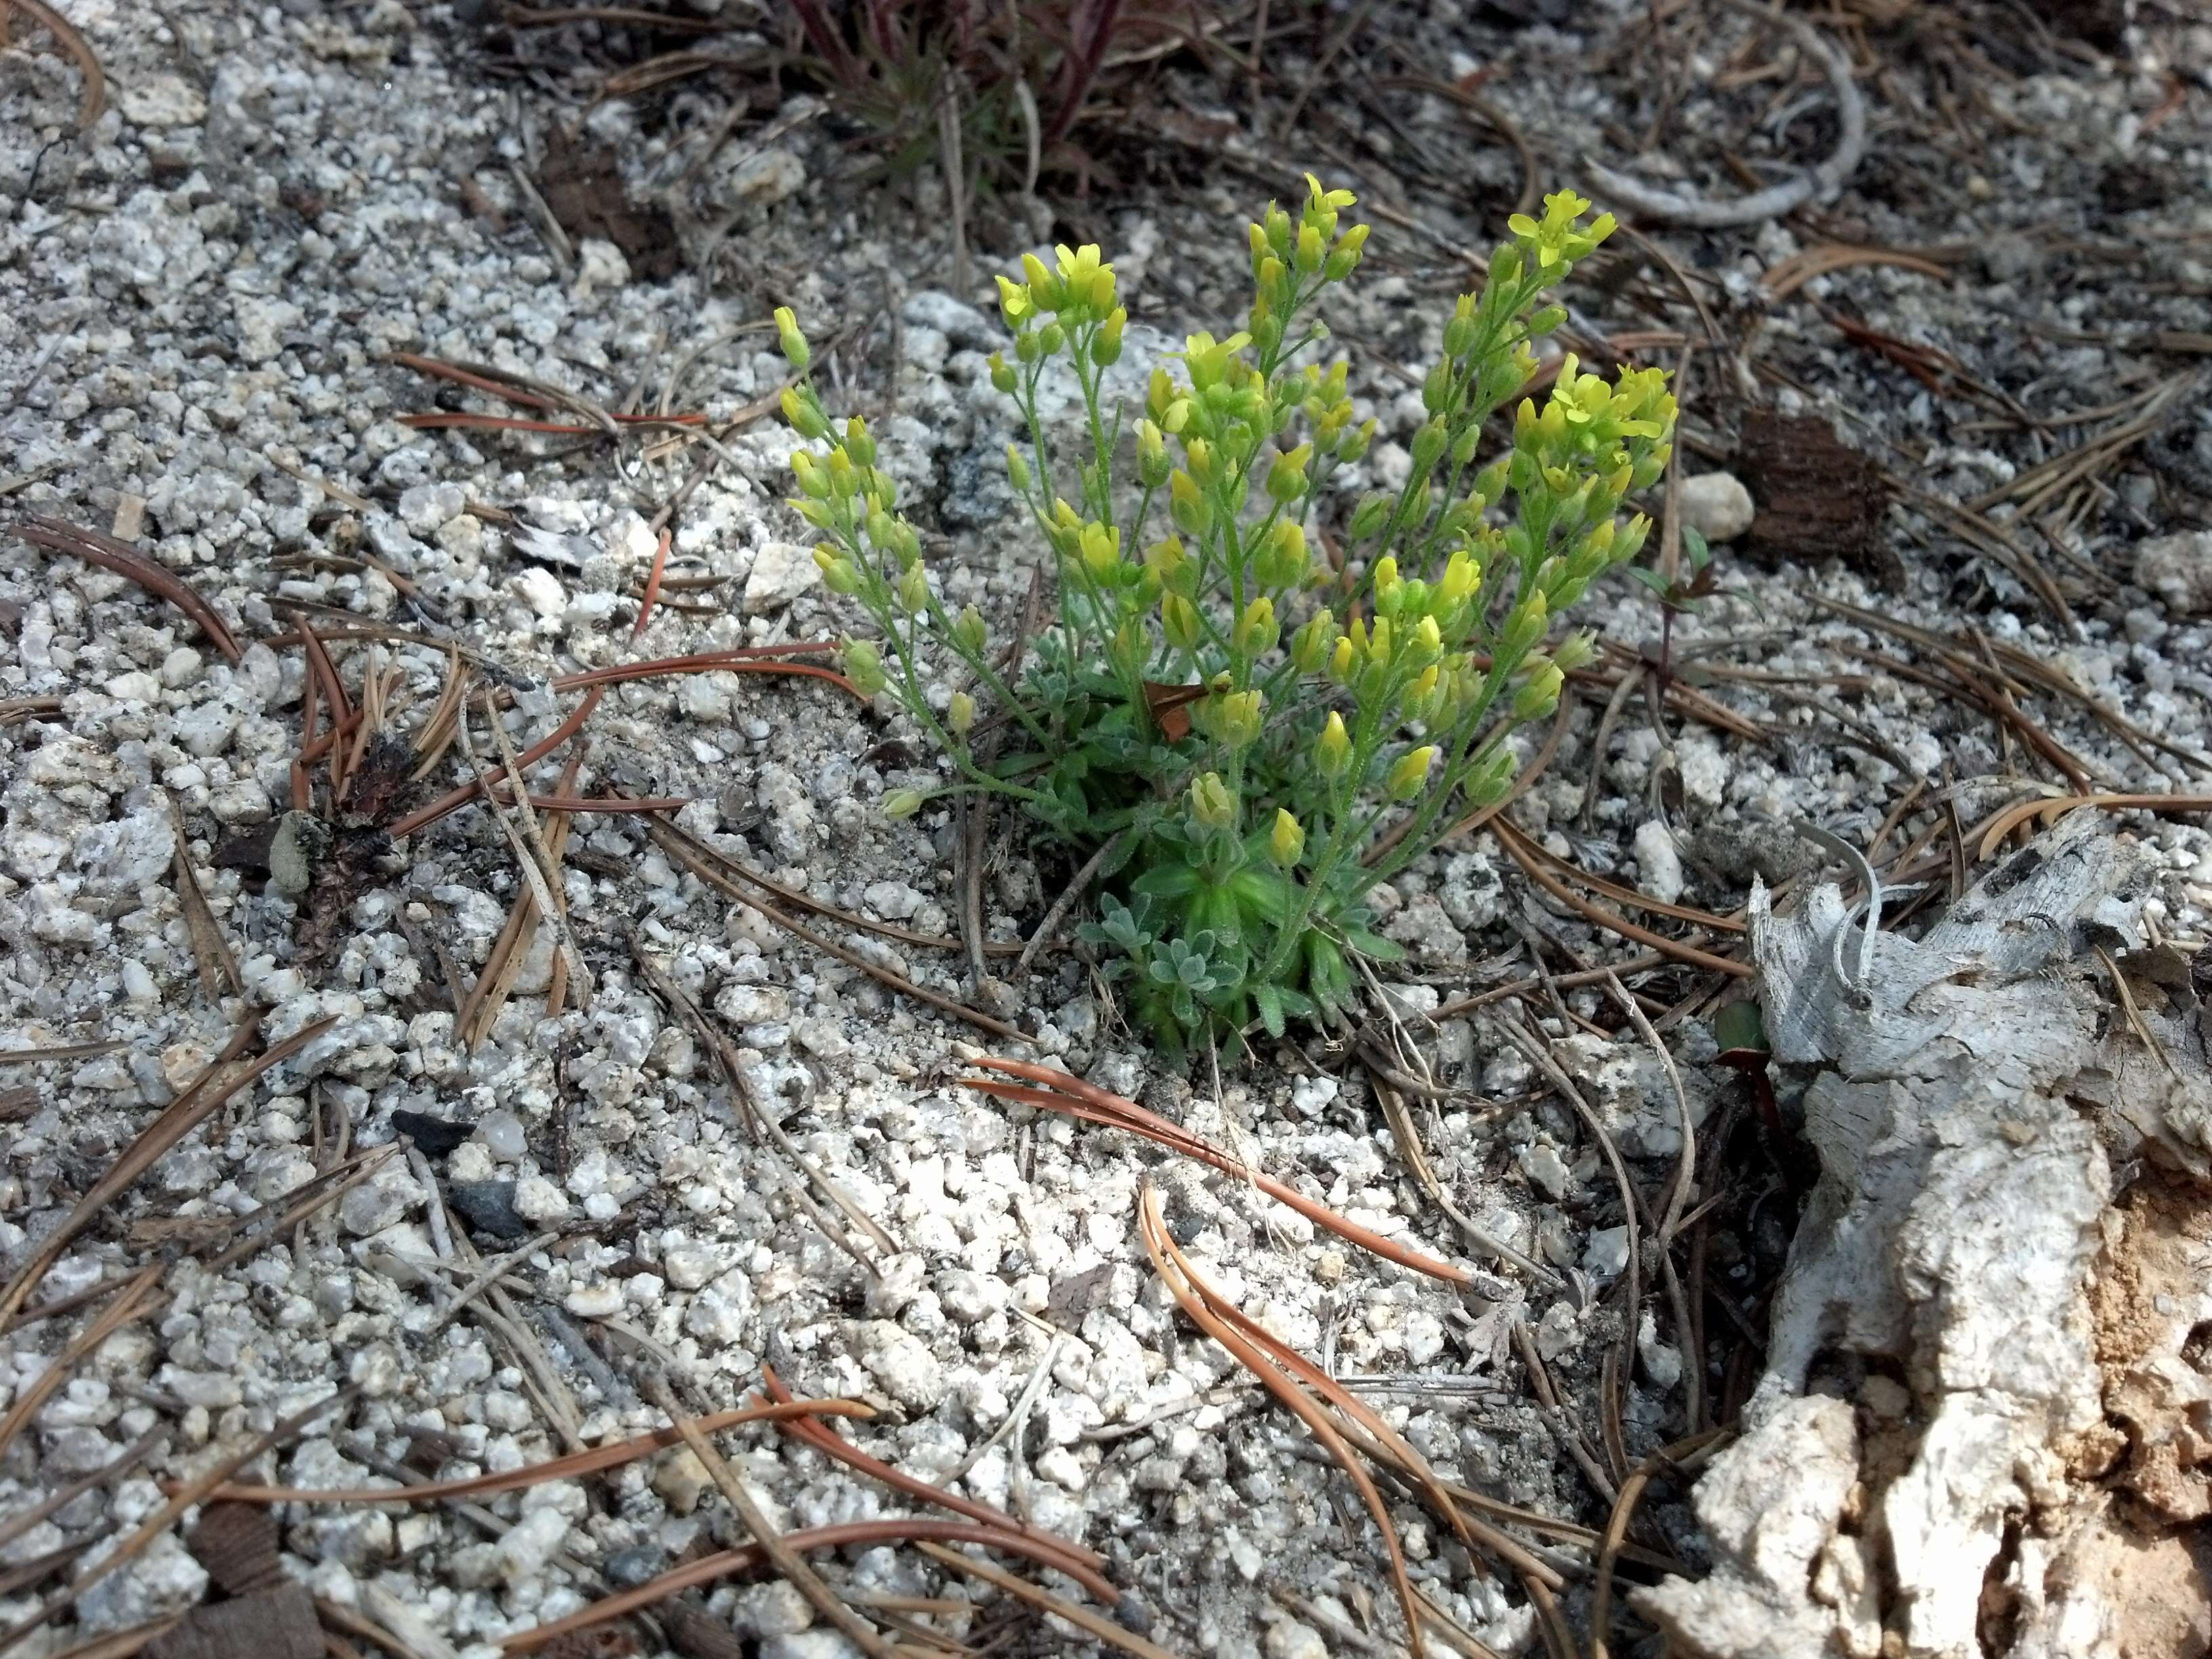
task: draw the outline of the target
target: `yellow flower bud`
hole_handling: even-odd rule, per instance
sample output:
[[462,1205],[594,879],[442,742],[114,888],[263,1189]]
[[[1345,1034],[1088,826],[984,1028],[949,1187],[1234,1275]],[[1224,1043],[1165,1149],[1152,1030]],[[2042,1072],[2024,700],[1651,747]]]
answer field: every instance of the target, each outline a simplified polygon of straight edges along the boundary
[[858,572],[850,562],[834,548],[825,544],[815,547],[813,556],[825,584],[832,592],[847,595],[855,592],[859,586]]
[[787,423],[803,437],[811,441],[818,441],[828,436],[830,430],[829,422],[811,397],[796,387],[786,387],[781,394],[780,404]]
[[1412,630],[1406,647],[1409,659],[1413,662],[1432,664],[1441,656],[1443,646],[1439,625],[1432,615],[1423,615]]
[[1332,709],[1316,743],[1316,762],[1322,775],[1332,779],[1340,777],[1350,760],[1352,750],[1351,740],[1340,714]]
[[1161,428],[1154,421],[1146,418],[1140,421],[1138,429],[1138,469],[1139,483],[1147,488],[1157,488],[1167,481],[1170,467]]
[[1080,533],[1079,552],[1085,567],[1096,580],[1103,580],[1114,572],[1119,562],[1120,532],[1093,521],[1084,526]]
[[908,613],[921,613],[927,608],[929,592],[925,567],[918,561],[905,569],[902,575],[897,590],[900,605]]
[[1513,716],[1516,720],[1536,720],[1549,714],[1557,707],[1564,678],[1562,672],[1554,662],[1543,661],[1523,683],[1516,692],[1512,709]]
[[1261,694],[1255,690],[1219,696],[1214,720],[1214,733],[1231,750],[1243,749],[1257,739],[1261,727],[1263,701]]
[[1171,591],[1163,595],[1160,606],[1163,633],[1170,647],[1179,651],[1189,651],[1196,648],[1201,632],[1200,620],[1196,608],[1189,599]]
[[1548,625],[1548,606],[1541,588],[1534,592],[1509,615],[1501,637],[1500,653],[1507,658],[1516,657],[1534,647],[1542,638]]
[[1393,633],[1390,618],[1378,616],[1374,622],[1368,644],[1367,655],[1370,663],[1378,666],[1385,666],[1391,661],[1393,652]]
[[1314,616],[1293,635],[1291,650],[1291,662],[1300,673],[1310,674],[1320,672],[1326,665],[1337,642],[1336,623],[1333,614],[1325,609]]
[[945,723],[955,735],[964,737],[972,726],[975,711],[973,697],[966,691],[954,691],[949,699]]
[[872,466],[876,454],[876,446],[863,418],[856,415],[848,419],[846,428],[844,448],[855,465],[865,468]]
[[952,623],[953,636],[959,647],[971,656],[981,655],[988,643],[988,629],[983,617],[975,606],[970,605],[964,607]]
[[811,349],[798,325],[793,310],[787,307],[779,307],[773,313],[781,351],[793,368],[803,374],[811,363]]
[[887,680],[876,647],[866,641],[851,641],[845,646],[842,655],[845,676],[863,696],[872,697],[884,689]]
[[1031,475],[1028,462],[1016,445],[1008,443],[1006,453],[1007,474],[1010,483],[1017,492],[1026,494],[1030,485]]
[[1271,599],[1263,595],[1252,600],[1239,620],[1233,635],[1233,647],[1247,659],[1255,659],[1273,647],[1279,635],[1279,627]]
[[1217,774],[1207,771],[1193,782],[1189,792],[1193,815],[1201,825],[1212,829],[1225,830],[1234,828],[1237,816],[1237,800]]
[[1439,690],[1441,676],[1437,665],[1432,664],[1406,690],[1401,704],[1404,719],[1410,720],[1429,721],[1436,714],[1442,697]]
[[1310,482],[1307,471],[1312,454],[1312,445],[1308,441],[1278,455],[1269,468],[1266,481],[1266,489],[1270,497],[1279,503],[1287,505],[1298,500],[1305,494]]
[[1195,536],[1203,535],[1210,524],[1211,510],[1197,483],[1187,471],[1177,469],[1170,479],[1170,514],[1175,526],[1185,533]]
[[[1127,313],[1123,307],[1114,307],[1106,316],[1091,343],[1091,355],[1093,363],[1101,367],[1109,367],[1117,362],[1121,353]],[[1107,271],[1101,274],[1110,282],[1111,273]]]
[[1595,636],[1590,631],[1583,630],[1567,636],[1553,652],[1553,659],[1564,672],[1572,672],[1588,665],[1597,654]]
[[1278,810],[1269,841],[1269,855],[1279,867],[1287,870],[1295,867],[1302,856],[1305,842],[1305,832],[1294,817],[1285,810]]
[[1419,792],[1425,783],[1430,767],[1437,753],[1436,746],[1425,744],[1411,750],[1399,759],[1389,771],[1385,786],[1386,799],[1395,803],[1408,800]]
[[1058,312],[1064,300],[1064,291],[1061,284],[1033,252],[1024,252],[1021,259],[1027,290],[1034,305],[1046,310]]
[[1310,563],[1305,533],[1301,526],[1290,520],[1279,520],[1269,532],[1255,557],[1255,573],[1264,587],[1284,591],[1296,586],[1305,579]]
[[793,451],[791,464],[795,477],[805,495],[818,501],[827,500],[831,492],[831,482],[818,457],[810,450],[800,449]]
[[1472,595],[1480,584],[1481,574],[1480,563],[1463,548],[1451,556],[1435,590],[1435,607],[1439,611],[1449,611]]
[[1351,637],[1339,637],[1334,646],[1330,660],[1330,675],[1338,684],[1348,684],[1358,665],[1354,644]]

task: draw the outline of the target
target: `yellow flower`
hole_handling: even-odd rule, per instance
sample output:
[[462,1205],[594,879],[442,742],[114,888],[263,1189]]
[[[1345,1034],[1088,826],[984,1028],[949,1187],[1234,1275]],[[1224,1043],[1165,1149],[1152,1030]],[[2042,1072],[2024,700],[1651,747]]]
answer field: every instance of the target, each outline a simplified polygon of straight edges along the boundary
[[1269,839],[1269,854],[1279,867],[1287,870],[1295,866],[1302,855],[1305,842],[1305,832],[1296,818],[1285,810],[1279,809]]

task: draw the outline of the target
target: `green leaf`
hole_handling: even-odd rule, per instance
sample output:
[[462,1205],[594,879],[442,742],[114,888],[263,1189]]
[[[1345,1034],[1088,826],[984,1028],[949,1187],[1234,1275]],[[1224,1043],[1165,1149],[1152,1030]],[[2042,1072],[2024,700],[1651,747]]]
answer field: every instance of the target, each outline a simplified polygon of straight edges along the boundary
[[1407,953],[1404,948],[1395,942],[1376,933],[1362,929],[1347,928],[1346,934],[1346,943],[1359,954],[1376,962],[1395,963],[1405,959]]
[[1250,987],[1250,994],[1265,1027],[1271,1036],[1279,1038],[1284,1036],[1285,1028],[1284,993],[1273,986],[1261,984]]
[[1199,890],[1202,881],[1200,872],[1182,863],[1157,865],[1137,877],[1131,884],[1131,892],[1170,901],[1187,896]]

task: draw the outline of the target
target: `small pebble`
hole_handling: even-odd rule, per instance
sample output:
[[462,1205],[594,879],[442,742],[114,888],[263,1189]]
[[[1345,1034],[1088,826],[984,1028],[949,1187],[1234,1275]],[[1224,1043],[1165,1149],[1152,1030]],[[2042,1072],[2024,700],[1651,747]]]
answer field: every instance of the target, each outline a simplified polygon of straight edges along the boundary
[[520,1159],[526,1152],[526,1139],[522,1121],[513,1112],[500,1110],[487,1115],[477,1126],[477,1136],[495,1159],[503,1162],[512,1162]]
[[1720,544],[1741,536],[1753,526],[1756,508],[1746,486],[1730,472],[1713,472],[1682,479],[1679,501],[1685,523],[1698,531],[1709,544]]

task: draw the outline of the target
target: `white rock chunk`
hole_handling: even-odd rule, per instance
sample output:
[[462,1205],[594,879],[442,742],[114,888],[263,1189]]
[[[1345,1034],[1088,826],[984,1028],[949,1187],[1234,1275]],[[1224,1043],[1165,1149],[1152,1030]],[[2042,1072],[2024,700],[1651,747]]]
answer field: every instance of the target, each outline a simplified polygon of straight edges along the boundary
[[1685,477],[1680,484],[1680,502],[1685,523],[1698,531],[1710,544],[1718,544],[1738,538],[1749,529],[1755,517],[1755,507],[1747,488],[1734,475],[1723,471]]
[[1674,903],[1680,900],[1685,886],[1683,866],[1672,833],[1663,823],[1654,818],[1641,824],[1633,835],[1632,848],[1640,873],[1640,890],[1662,902]]
[[763,544],[757,553],[743,594],[744,611],[757,614],[779,610],[819,583],[820,573],[810,548],[794,544],[771,541]]
[[2155,594],[2169,610],[2185,615],[2212,614],[2212,531],[2197,530],[2160,537],[2142,543],[2136,551],[2135,582]]

